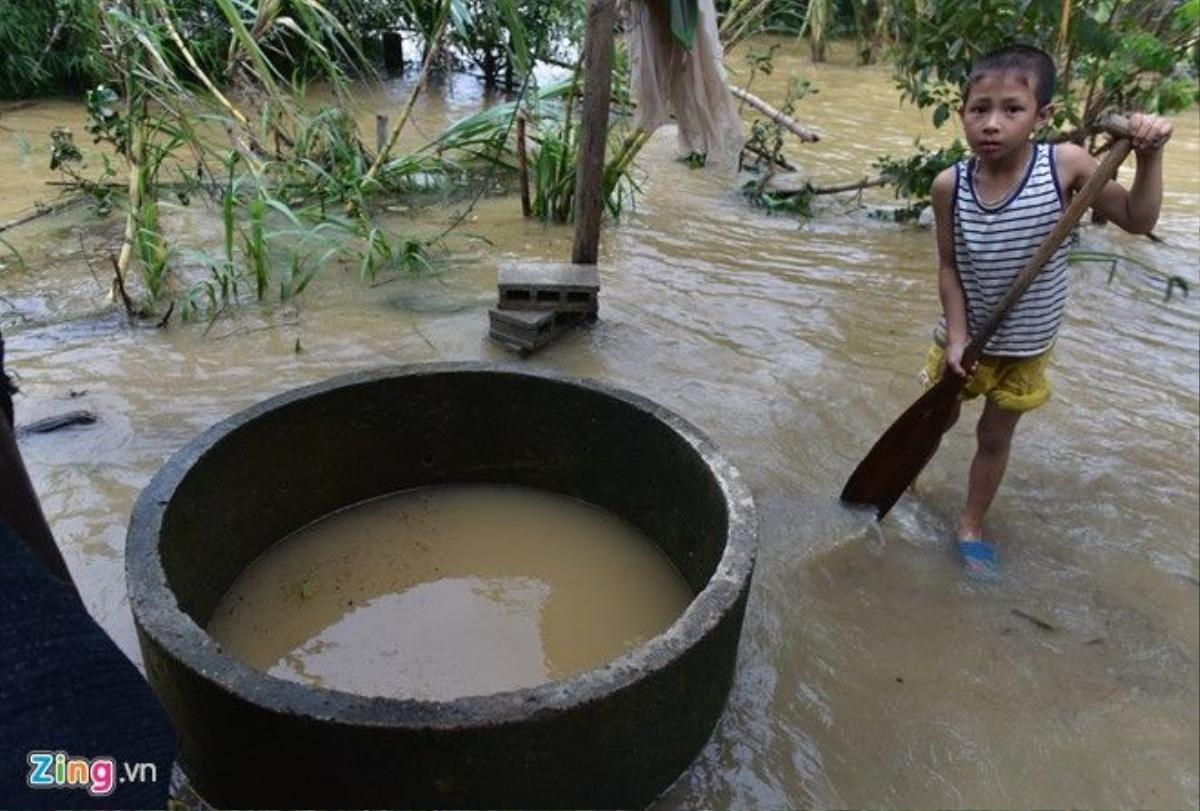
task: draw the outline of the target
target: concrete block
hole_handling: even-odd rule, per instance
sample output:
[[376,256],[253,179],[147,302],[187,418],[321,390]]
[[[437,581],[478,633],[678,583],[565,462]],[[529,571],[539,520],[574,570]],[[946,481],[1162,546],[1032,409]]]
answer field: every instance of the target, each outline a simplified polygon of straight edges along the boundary
[[565,263],[525,263],[500,266],[498,277],[499,308],[505,310],[551,311],[596,314],[598,309],[599,275],[596,266]]
[[559,331],[559,324],[556,312],[547,311],[503,310],[492,307],[489,311],[489,337],[514,351],[531,352],[549,343]]

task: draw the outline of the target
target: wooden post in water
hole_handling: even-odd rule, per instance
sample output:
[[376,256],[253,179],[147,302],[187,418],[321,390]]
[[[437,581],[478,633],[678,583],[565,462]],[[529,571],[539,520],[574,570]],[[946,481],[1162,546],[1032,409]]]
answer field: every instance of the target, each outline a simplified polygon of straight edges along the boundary
[[597,261],[599,236],[603,211],[602,193],[605,150],[611,93],[611,75],[615,0],[589,0],[584,50],[586,70],[575,192],[576,223],[572,259],[575,264],[595,265]]
[[387,115],[377,114],[375,118],[376,124],[376,151],[378,155],[384,148],[387,142],[389,131],[389,120]]
[[401,34],[396,31],[385,31],[381,37],[383,56],[386,70],[389,75],[400,74],[404,70],[403,40]]
[[530,190],[526,144],[526,120],[523,112],[517,114],[517,138],[516,151],[520,188],[522,213],[524,218],[529,218],[531,214]]

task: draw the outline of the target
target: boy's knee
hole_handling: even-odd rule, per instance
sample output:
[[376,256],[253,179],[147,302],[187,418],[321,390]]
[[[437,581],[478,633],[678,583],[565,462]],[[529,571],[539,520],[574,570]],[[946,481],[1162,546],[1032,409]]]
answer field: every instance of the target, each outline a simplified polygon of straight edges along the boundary
[[1011,445],[1016,423],[1007,421],[1000,423],[990,423],[982,419],[977,427],[976,433],[978,447],[980,451],[990,454],[998,454],[1007,452]]

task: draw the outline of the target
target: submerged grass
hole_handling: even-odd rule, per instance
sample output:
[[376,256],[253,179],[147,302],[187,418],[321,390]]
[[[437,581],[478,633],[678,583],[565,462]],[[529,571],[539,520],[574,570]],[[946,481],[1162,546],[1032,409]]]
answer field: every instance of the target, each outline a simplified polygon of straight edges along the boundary
[[[181,0],[103,0],[100,5],[100,33],[106,57],[105,74],[120,82],[97,87],[88,95],[89,133],[105,148],[103,174],[85,178],[79,151],[66,131],[56,134],[56,165],[79,191],[105,190],[105,202],[124,212],[125,230],[114,272],[123,279],[136,269],[146,295],[141,308],[148,312],[166,305],[173,294],[172,265],[183,255],[164,228],[161,208],[165,194],[174,194],[182,206],[206,197],[218,208],[223,235],[221,256],[202,258],[210,273],[181,294],[179,312],[186,318],[217,314],[246,295],[262,302],[276,286],[282,300],[302,293],[323,265],[337,261],[357,264],[366,280],[386,271],[421,272],[432,268],[429,242],[388,232],[375,216],[388,197],[425,190],[466,169],[432,151],[392,156],[390,149],[404,121],[396,125],[388,146],[372,156],[360,141],[348,87],[352,72],[367,72],[358,44],[330,5],[312,0],[211,0],[217,25],[228,28],[228,48],[218,65],[211,50],[194,53],[189,31],[196,21],[180,9]],[[436,6],[442,25],[433,29],[426,49],[434,53],[445,26],[469,23],[470,6],[460,0],[439,0]],[[335,102],[313,110],[305,101],[309,79],[320,79],[333,90]],[[126,195],[114,195],[109,178],[127,177]],[[506,19],[516,11],[514,2],[505,2],[500,9]],[[523,48],[525,39],[514,32],[510,39]],[[320,235],[320,246],[313,251],[312,235]],[[527,67],[527,54],[513,63]]]

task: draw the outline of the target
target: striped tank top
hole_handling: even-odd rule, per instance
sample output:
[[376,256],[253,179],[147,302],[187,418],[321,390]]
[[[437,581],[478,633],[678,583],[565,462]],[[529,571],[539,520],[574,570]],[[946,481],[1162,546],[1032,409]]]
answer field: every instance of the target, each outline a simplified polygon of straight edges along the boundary
[[[986,206],[978,197],[974,181],[976,159],[961,161],[955,166],[955,189],[953,198],[955,258],[965,296],[969,331],[973,336],[981,330],[1022,269],[1057,222],[1065,206],[1057,175],[1053,145],[1034,143],[1034,154],[1016,191],[995,206]],[[1018,357],[1036,356],[1050,348],[1061,324],[1067,295],[1067,256],[1071,240],[1064,239],[984,347],[985,354]]]

